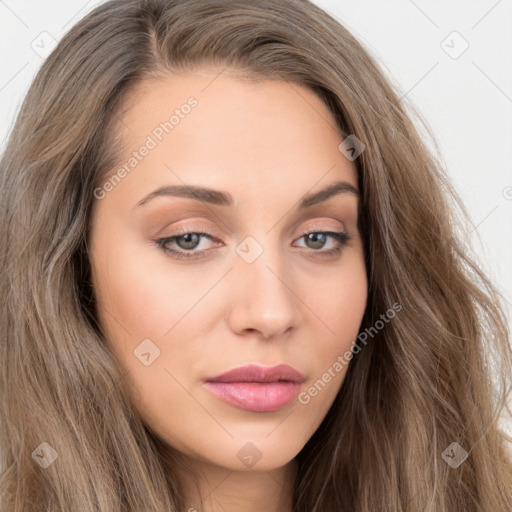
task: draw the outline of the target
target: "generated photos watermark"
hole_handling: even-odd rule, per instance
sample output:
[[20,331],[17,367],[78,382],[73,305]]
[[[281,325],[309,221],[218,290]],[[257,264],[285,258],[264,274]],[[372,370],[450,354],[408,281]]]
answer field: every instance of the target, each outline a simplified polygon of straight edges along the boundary
[[329,367],[315,383],[306,390],[300,393],[298,397],[298,401],[305,405],[309,403],[313,397],[317,396],[334,377],[346,368],[353,357],[361,351],[360,343],[366,346],[369,336],[372,338],[388,323],[402,310],[402,305],[396,301],[385,313],[380,315],[380,319],[376,321],[374,325],[365,329],[357,336],[352,350],[346,350],[343,354],[338,356],[337,360]]
[[198,100],[191,96],[186,103],[175,109],[173,114],[167,120],[162,122],[152,130],[151,134],[148,135],[143,145],[131,155],[121,167],[100,187],[95,188],[93,194],[96,199],[100,200],[104,198],[108,192],[112,191],[145,157],[163,141],[165,135],[167,135],[187,117],[198,104]]

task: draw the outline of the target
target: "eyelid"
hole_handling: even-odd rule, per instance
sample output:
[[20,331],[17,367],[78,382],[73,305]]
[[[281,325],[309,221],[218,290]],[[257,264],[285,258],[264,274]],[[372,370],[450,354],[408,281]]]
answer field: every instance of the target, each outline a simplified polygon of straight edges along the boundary
[[311,232],[316,230],[321,231],[341,231],[346,233],[345,226],[343,222],[333,219],[330,221],[335,220],[338,226],[337,227],[333,227],[326,225],[327,220],[322,221],[316,220],[311,223],[312,224],[307,224],[305,228],[301,229],[299,237]]
[[206,229],[203,227],[199,225],[193,226],[188,225],[184,225],[173,229],[172,233],[168,236],[178,236],[182,234],[190,233],[195,232],[193,233],[200,232],[208,232],[208,234],[210,234],[208,229]]
[[196,233],[201,232],[207,234],[213,238],[218,238],[220,237],[215,235],[213,230],[204,223],[201,223],[197,221],[187,221],[187,224],[182,224],[175,228],[170,229],[167,227],[155,236],[159,238],[179,236],[184,234],[191,233]]

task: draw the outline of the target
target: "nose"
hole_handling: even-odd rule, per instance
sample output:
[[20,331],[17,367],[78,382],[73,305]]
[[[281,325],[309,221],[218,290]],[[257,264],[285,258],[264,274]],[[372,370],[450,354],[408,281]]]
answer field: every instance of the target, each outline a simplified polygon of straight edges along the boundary
[[230,302],[229,321],[232,331],[238,334],[246,336],[252,332],[266,339],[277,338],[292,331],[300,322],[300,298],[295,294],[290,273],[277,258],[269,258],[268,251],[264,251],[262,255],[252,263],[248,263],[242,260],[237,261],[235,271],[231,273],[231,280],[232,284]]

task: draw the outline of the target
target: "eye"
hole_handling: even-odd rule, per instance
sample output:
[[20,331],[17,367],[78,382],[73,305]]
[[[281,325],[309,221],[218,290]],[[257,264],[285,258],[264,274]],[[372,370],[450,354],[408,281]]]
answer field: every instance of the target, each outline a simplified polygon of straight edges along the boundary
[[[196,258],[208,251],[205,249],[197,251],[195,249],[200,245],[202,237],[213,241],[213,236],[204,232],[195,232],[191,231],[186,228],[180,228],[173,236],[161,238],[154,241],[166,253],[171,255],[179,259]],[[169,246],[169,244],[174,244],[179,247],[175,250]]]
[[[167,254],[179,259],[192,259],[199,258],[211,249],[196,250],[201,244],[201,240],[206,238],[211,241],[216,239],[208,233],[195,231],[185,227],[177,230],[175,234],[155,240],[155,243]],[[331,256],[340,253],[345,245],[346,246],[351,238],[347,233],[335,231],[310,231],[302,235],[298,240],[304,240],[306,244],[310,244],[308,248],[310,253],[325,256]],[[330,238],[333,246],[326,250],[322,250]],[[174,249],[169,245],[174,244]]]
[[[340,253],[342,250],[348,243],[351,238],[347,233],[339,231],[311,231],[304,234],[298,239],[305,241],[307,247],[311,249],[309,252],[317,253],[328,256]],[[329,239],[334,242],[334,246],[329,249],[320,251],[317,249],[323,249]]]

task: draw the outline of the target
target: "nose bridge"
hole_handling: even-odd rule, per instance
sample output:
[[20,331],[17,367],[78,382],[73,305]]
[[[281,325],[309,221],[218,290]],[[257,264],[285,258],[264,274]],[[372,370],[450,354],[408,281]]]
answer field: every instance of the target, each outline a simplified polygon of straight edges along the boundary
[[232,305],[231,318],[233,329],[239,331],[248,330],[259,330],[266,338],[276,336],[286,331],[297,323],[299,314],[297,299],[293,292],[293,287],[283,254],[278,244],[271,241],[273,237],[267,235],[261,244],[255,237],[249,236],[241,242],[236,249],[237,255],[235,266],[236,270],[233,276],[234,286],[238,289],[234,295],[235,299]]

